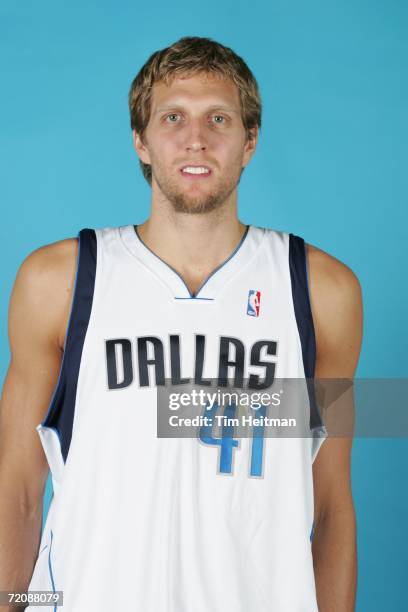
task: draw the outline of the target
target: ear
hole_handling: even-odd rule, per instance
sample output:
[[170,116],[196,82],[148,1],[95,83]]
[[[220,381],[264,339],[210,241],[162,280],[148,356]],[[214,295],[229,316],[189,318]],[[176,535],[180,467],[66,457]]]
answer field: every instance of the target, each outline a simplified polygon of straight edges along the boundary
[[256,149],[257,144],[258,140],[259,130],[257,125],[249,130],[249,135],[246,141],[244,149],[243,161],[242,166],[245,167],[249,162]]
[[137,154],[142,162],[147,164],[151,164],[150,157],[146,144],[142,140],[142,139],[137,132],[133,128],[132,133],[132,138],[134,147]]

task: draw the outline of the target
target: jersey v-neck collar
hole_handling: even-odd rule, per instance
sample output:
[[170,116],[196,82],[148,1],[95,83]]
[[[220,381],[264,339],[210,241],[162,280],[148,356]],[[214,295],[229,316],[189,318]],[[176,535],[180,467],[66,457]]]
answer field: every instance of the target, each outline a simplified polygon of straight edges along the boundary
[[118,228],[122,239],[130,252],[136,257],[168,286],[174,298],[178,300],[186,300],[213,301],[228,280],[252,258],[259,246],[264,234],[264,228],[248,225],[239,243],[230,256],[226,259],[208,275],[194,296],[190,291],[182,276],[170,265],[153,252],[142,240],[137,231],[137,226],[132,224]]

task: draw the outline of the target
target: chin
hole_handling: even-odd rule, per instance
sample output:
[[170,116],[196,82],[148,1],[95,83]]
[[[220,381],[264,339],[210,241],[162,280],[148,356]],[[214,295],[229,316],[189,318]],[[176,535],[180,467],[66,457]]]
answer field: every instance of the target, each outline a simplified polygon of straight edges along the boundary
[[173,207],[176,212],[182,212],[190,214],[204,214],[212,211],[220,207],[223,203],[215,196],[211,196],[197,200],[192,200],[182,195],[169,199]]

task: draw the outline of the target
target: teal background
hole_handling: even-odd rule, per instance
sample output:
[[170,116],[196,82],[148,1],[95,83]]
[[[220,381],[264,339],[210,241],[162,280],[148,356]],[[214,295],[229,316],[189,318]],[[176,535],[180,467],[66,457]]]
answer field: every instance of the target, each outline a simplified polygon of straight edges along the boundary
[[[1,348],[0,361],[2,380],[8,367],[7,314],[9,295],[18,267],[29,252],[44,244],[76,235],[80,228],[140,223],[148,216],[150,191],[141,174],[131,142],[126,96],[132,79],[150,54],[185,35],[208,36],[234,49],[245,59],[259,81],[264,109],[259,148],[242,179],[239,192],[240,218],[246,222],[294,232],[349,265],[359,277],[363,289],[365,323],[364,340],[357,377],[407,377],[407,171],[407,13],[407,2],[391,0],[233,1],[151,3],[91,1],[2,0],[0,7],[1,126],[0,179],[2,263],[0,317]],[[359,565],[358,612],[406,611],[407,525],[407,439],[391,440],[355,440],[353,452],[353,486],[357,513]],[[47,484],[45,513],[52,490]]]

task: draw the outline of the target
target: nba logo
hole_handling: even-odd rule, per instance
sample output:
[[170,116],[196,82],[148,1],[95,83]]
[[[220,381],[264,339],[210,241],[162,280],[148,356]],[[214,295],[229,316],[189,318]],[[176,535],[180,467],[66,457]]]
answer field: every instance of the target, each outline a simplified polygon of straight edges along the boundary
[[261,292],[254,290],[249,290],[248,296],[247,309],[247,315],[257,317],[259,316],[260,304]]

